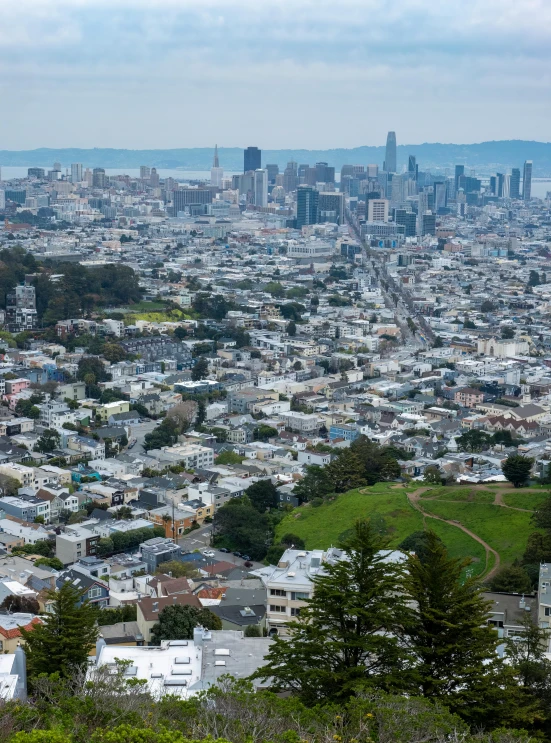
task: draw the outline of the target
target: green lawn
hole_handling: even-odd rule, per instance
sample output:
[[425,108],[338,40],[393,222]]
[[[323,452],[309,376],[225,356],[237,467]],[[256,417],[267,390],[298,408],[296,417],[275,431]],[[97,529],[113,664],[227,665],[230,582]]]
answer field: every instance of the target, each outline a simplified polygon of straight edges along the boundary
[[[283,519],[277,528],[276,538],[288,533],[295,534],[305,539],[307,549],[324,548],[338,544],[340,536],[354,525],[358,518],[368,518],[376,514],[384,518],[388,530],[389,546],[395,547],[412,532],[424,529],[424,517],[409,504],[405,489],[396,489],[385,483],[380,483],[372,488],[351,491],[341,495],[334,501],[316,508],[308,506],[297,509]],[[485,549],[458,528],[430,519],[427,524],[440,536],[453,556],[470,558],[473,562],[471,569],[473,576],[485,570]]]
[[132,305],[128,305],[120,309],[122,309],[131,312],[150,312],[161,311],[166,309],[166,303],[157,301],[141,301]]
[[495,497],[495,493],[491,491],[470,486],[468,487],[444,487],[431,490],[423,493],[422,498],[425,499],[429,498],[441,501],[472,502],[473,503],[484,503],[493,504]]
[[531,514],[482,503],[470,502],[444,502],[428,500],[421,500],[420,504],[424,510],[447,519],[456,520],[479,536],[500,554],[502,564],[510,564],[524,553],[528,536],[534,529],[530,519]]
[[541,505],[546,500],[549,495],[547,491],[532,492],[519,489],[519,490],[503,493],[502,497],[505,504],[512,507],[533,510]]

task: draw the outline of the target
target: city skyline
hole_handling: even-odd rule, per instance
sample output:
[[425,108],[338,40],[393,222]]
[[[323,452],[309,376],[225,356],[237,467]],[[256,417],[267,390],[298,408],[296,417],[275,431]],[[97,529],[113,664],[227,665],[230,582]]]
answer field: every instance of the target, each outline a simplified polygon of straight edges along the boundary
[[[219,116],[202,116],[213,108],[225,114],[224,137],[229,142],[257,141],[259,147],[330,147],[337,131],[343,147],[384,142],[387,131],[399,128],[402,142],[449,141],[473,142],[490,139],[547,139],[551,105],[545,73],[550,57],[551,8],[542,0],[527,2],[488,0],[484,4],[452,0],[441,7],[423,0],[390,0],[380,3],[343,0],[337,5],[321,0],[313,11],[309,0],[281,0],[277,6],[210,0],[198,7],[186,0],[157,2],[119,0],[107,1],[24,0],[15,8],[4,3],[0,10],[0,63],[3,69],[3,97],[7,102],[0,127],[0,141],[7,150],[47,146],[148,147],[205,146],[220,139]],[[301,112],[307,112],[313,126],[303,127]]]

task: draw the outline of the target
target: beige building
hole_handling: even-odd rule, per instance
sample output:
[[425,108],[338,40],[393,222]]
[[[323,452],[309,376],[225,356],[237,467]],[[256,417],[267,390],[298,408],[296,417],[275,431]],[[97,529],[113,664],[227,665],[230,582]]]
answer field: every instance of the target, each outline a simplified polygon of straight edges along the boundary
[[143,597],[137,604],[137,623],[145,644],[151,643],[151,630],[159,620],[159,615],[165,607],[170,605],[191,606],[201,609],[202,605],[198,598],[193,594],[176,594],[172,596],[164,598],[159,598]]

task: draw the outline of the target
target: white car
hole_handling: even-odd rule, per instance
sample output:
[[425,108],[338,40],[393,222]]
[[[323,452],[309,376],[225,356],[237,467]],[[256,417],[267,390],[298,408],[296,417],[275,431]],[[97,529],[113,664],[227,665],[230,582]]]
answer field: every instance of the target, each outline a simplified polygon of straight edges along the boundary
[[204,556],[209,557],[215,557],[215,555],[214,551],[210,550],[204,550],[203,553]]

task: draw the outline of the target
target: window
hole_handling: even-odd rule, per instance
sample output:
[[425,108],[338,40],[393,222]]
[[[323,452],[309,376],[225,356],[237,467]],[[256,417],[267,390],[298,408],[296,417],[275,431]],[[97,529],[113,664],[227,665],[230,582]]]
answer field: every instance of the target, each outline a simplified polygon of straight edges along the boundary
[[286,597],[286,591],[279,589],[270,589],[270,596]]
[[291,610],[291,616],[295,617],[300,615],[300,613],[301,609],[292,607]]
[[550,607],[546,607],[545,610],[545,616],[551,616],[551,609]]
[[275,605],[270,605],[270,611],[280,613],[286,613],[286,607]]
[[101,588],[97,587],[93,587],[88,591],[89,598],[96,598],[100,596],[101,596]]
[[305,600],[309,598],[309,593],[305,592],[291,592],[291,600]]

